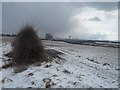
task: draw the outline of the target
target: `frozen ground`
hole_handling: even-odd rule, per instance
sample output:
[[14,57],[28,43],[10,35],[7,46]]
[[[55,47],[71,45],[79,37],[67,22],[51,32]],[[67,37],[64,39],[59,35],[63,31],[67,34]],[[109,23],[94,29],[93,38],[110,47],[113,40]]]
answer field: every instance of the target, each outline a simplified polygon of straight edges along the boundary
[[[38,66],[32,65],[26,70],[17,74],[13,73],[13,69],[12,68],[2,69],[0,71],[0,75],[2,75],[2,77],[0,81],[0,85],[2,85],[2,88],[44,88],[47,86],[51,87],[52,88],[97,88],[118,88],[118,69],[119,71],[118,64],[118,48],[102,47],[89,46],[81,45],[70,44],[62,42],[48,41],[44,41],[45,48],[53,49],[65,53],[59,57],[64,58],[62,59],[56,59],[51,62],[46,63],[42,63],[41,66]],[[0,44],[0,50],[2,50],[2,52],[0,55],[0,68],[5,62],[6,59],[8,59],[2,55],[12,50],[11,49],[11,47],[9,43],[2,43],[4,44]]]

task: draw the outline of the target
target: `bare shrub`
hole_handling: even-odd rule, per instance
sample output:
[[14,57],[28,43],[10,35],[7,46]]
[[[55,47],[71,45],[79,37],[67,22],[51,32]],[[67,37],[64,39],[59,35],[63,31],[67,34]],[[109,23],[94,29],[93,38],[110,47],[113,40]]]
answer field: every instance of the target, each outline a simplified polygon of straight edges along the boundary
[[14,64],[15,65],[28,64],[40,61],[42,61],[46,60],[46,56],[44,52],[44,48],[40,39],[37,35],[36,31],[35,30],[32,26],[28,25],[26,25],[22,28],[21,29],[14,40],[12,46],[12,51],[13,55],[12,60]]
[[44,47],[41,40],[40,39],[37,35],[37,33],[33,27],[29,25],[24,25],[26,26],[22,27],[16,36],[12,43],[12,51],[11,51],[8,53],[3,55],[8,58],[7,62],[9,63],[4,64],[0,69],[5,68],[12,67],[10,66],[15,66],[14,71],[16,73],[26,70],[29,65],[34,63],[40,66],[42,62],[51,61],[55,58],[63,59],[59,57],[60,54],[64,54],[63,53],[50,49],[45,49],[44,51]]

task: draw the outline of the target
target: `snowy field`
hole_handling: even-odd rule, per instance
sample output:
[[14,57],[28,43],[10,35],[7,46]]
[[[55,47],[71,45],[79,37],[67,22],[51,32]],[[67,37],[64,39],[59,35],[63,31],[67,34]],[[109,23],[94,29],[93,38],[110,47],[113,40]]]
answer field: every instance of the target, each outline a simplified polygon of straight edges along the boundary
[[[42,63],[40,66],[32,65],[26,70],[22,72],[18,73],[13,73],[13,68],[1,69],[0,70],[0,75],[2,75],[2,77],[0,81],[0,85],[2,85],[2,88],[45,88],[48,82],[49,82],[51,88],[118,88],[118,70],[120,70],[118,67],[118,48],[102,47],[90,46],[80,45],[70,44],[63,42],[47,41],[43,41],[45,48],[53,49],[63,53],[65,53],[60,56],[62,59],[55,58],[52,62],[45,63]],[[2,51],[0,54],[0,67],[4,64],[7,57],[3,56],[3,54],[7,53],[11,50],[11,46],[9,42],[4,42],[6,43],[0,44],[0,50]]]

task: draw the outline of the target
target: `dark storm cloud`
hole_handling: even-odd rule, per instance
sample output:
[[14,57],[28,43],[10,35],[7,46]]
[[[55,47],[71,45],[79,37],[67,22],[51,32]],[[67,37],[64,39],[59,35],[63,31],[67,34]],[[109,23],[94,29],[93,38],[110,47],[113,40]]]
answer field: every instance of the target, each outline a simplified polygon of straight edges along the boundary
[[71,31],[71,24],[69,22],[70,18],[78,13],[80,13],[82,8],[85,7],[89,7],[96,8],[96,9],[108,11],[117,9],[116,7],[117,3],[84,3],[80,2],[75,3],[73,2],[69,3],[61,2],[45,2],[47,3],[39,2],[35,2],[37,3],[31,2],[32,3],[26,2],[20,2],[16,3],[10,2],[4,2],[2,6],[2,27],[3,33],[14,33],[18,32],[19,28],[23,25],[27,23],[35,25],[35,26],[38,30],[39,34],[42,36],[44,36],[45,33],[50,33],[57,37],[57,36],[59,33],[62,37],[62,34],[67,33],[70,29]]
[[77,7],[90,7],[95,8],[99,10],[110,11],[118,9],[118,2],[82,2],[81,6],[80,3],[72,3],[71,2],[72,6]]
[[53,33],[51,34],[56,35],[56,33],[63,33],[67,30],[69,30],[68,22],[72,13],[74,10],[75,9],[69,6],[67,8],[66,5],[68,3],[55,3],[49,2],[51,3],[3,3],[3,32],[16,32],[20,26],[21,26],[26,23],[29,23],[34,25],[39,29],[40,35],[42,35],[48,32]]
[[91,18],[87,21],[99,21],[97,22],[101,21],[101,19],[97,17],[92,17],[94,18]]
[[101,10],[110,11],[118,9],[118,2],[98,2],[100,3],[96,2],[95,3],[91,3],[91,5],[89,5],[97,9]]

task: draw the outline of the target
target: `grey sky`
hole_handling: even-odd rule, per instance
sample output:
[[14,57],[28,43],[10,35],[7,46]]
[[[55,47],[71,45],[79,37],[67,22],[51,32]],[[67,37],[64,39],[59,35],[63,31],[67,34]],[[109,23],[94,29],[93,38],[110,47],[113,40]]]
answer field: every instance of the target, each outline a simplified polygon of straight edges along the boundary
[[2,33],[2,3],[0,1],[0,14],[1,12],[0,17],[0,33]]
[[[79,32],[80,34],[76,35],[76,33],[72,35],[70,35],[74,38],[91,39],[100,39],[98,38],[104,35],[104,34],[98,33],[94,35],[85,33],[87,32],[86,27],[81,24],[83,23],[78,23],[78,21],[76,20],[71,20],[73,17],[80,13],[86,12],[84,8],[93,8],[99,11],[109,12],[114,11],[118,9],[117,4],[117,2],[106,2],[96,3],[89,2],[91,3],[84,2],[86,3],[80,2],[73,2],[69,3],[61,2],[30,2],[3,2],[2,5],[2,27],[3,33],[17,33],[20,27],[27,23],[32,24],[38,29],[38,32],[41,37],[42,37],[46,34],[44,33],[51,33],[54,37],[58,38],[62,37],[63,38],[67,38],[69,34],[72,34],[72,32],[74,33],[74,27],[78,27],[75,25],[78,25],[80,29],[85,29],[82,31],[80,30]],[[99,16],[93,16],[92,19],[98,19],[102,21]],[[82,36],[81,32],[82,33],[84,34]],[[88,15],[85,16],[89,16],[89,13]],[[85,38],[88,37],[90,38]],[[91,19],[90,17],[89,19]]]

